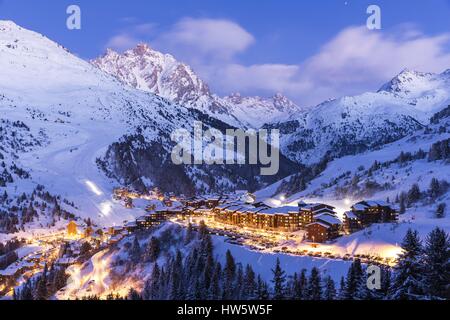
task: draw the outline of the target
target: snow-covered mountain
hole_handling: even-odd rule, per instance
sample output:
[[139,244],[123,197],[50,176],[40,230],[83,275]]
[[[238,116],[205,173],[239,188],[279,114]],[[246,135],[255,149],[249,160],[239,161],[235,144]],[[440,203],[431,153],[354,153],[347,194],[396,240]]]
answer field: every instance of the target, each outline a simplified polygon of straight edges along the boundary
[[[172,144],[170,133],[179,128],[190,129],[194,121],[201,120],[207,126],[222,129],[229,126],[222,121],[234,119],[242,124],[240,117],[254,124],[265,117],[275,119],[274,114],[286,114],[297,106],[279,94],[269,99],[243,97],[237,94],[222,98],[215,97],[206,86],[187,66],[183,67],[169,56],[163,56],[143,45],[128,53],[134,58],[125,59],[126,55],[107,53],[126,63],[125,74],[136,81],[136,85],[129,86],[90,63],[78,58],[59,45],[39,34],[22,28],[9,21],[0,21],[0,107],[3,121],[3,141],[10,141],[9,145],[0,150],[3,162],[15,181],[4,187],[11,198],[25,192],[32,193],[37,184],[45,186],[52,194],[59,195],[77,203],[80,209],[77,213],[88,217],[121,222],[131,214],[111,201],[110,195],[113,187],[120,184],[138,187],[156,185],[168,190],[175,185],[178,192],[213,191],[229,189],[256,189],[305,168],[281,157],[280,174],[269,181],[255,176],[256,167],[228,166],[192,166],[176,167],[169,161]],[[426,126],[431,115],[449,104],[449,71],[438,75],[404,71],[379,91],[325,102],[308,112],[292,113],[289,119],[268,126],[282,131],[281,150],[292,160],[308,165],[316,163],[325,158],[329,161],[347,155],[354,155],[383,148],[387,144],[419,132]],[[156,60],[165,65],[154,76],[155,84],[146,91],[143,87],[150,83],[128,73],[128,66],[139,60],[144,63],[139,70],[146,70],[145,63],[138,59],[138,54]],[[203,108],[194,106],[199,100],[193,92],[204,92],[202,96],[220,100],[227,113],[215,114],[207,103]],[[323,168],[307,168],[309,177],[314,178]],[[161,95],[169,95],[169,100],[149,92],[157,89]],[[188,87],[183,95],[178,87],[184,84]],[[174,80],[174,91],[169,90],[172,76]],[[251,119],[248,114],[258,114],[262,117]],[[28,176],[25,183],[19,175]],[[5,181],[11,181],[5,172]]]
[[[23,193],[31,193],[38,184],[44,186],[50,192],[74,202],[79,209],[69,208],[79,215],[110,224],[132,218],[130,212],[111,200],[112,188],[119,185],[132,185],[136,187],[160,186],[167,191],[168,186],[176,186],[178,192],[192,193],[200,189],[206,192],[219,188],[225,190],[252,185],[255,190],[266,183],[255,175],[257,167],[233,166],[175,166],[170,160],[170,153],[174,145],[169,136],[175,129],[184,128],[191,130],[194,122],[202,120],[205,127],[226,127],[224,123],[201,112],[176,104],[156,95],[126,86],[120,81],[89,63],[73,55],[59,45],[40,34],[24,29],[9,21],[0,21],[0,106],[1,116],[5,121],[2,127],[2,139],[9,144],[1,149],[4,166],[16,165],[30,174],[29,179],[7,179],[6,187],[0,187],[0,192],[7,191],[10,198],[18,197]],[[283,168],[296,168],[287,159]]]
[[447,105],[450,100],[450,69],[440,74],[418,72],[406,69],[389,82],[382,86],[378,92],[379,94],[387,93],[392,95],[397,99],[404,99],[407,104],[421,112],[430,113],[435,112],[441,105]]
[[222,98],[212,93],[208,85],[187,65],[176,60],[172,55],[159,52],[151,48],[146,44],[140,44],[136,47],[120,54],[110,49],[102,56],[91,62],[102,70],[116,77],[126,84],[137,89],[153,93],[190,108],[195,108],[234,126],[258,128],[264,124],[283,120],[294,114],[301,113],[303,110],[283,95],[277,94],[271,98],[251,97],[243,97],[239,94],[235,94]]
[[292,116],[289,120],[268,127],[279,128],[283,134],[282,139],[282,152],[293,160],[304,163],[315,163],[326,156],[333,158],[361,152],[375,148],[399,139],[423,127],[434,113],[450,104],[450,71],[440,74],[422,73],[405,70],[385,85],[377,92],[370,92],[355,96],[350,96],[324,102],[307,113]]

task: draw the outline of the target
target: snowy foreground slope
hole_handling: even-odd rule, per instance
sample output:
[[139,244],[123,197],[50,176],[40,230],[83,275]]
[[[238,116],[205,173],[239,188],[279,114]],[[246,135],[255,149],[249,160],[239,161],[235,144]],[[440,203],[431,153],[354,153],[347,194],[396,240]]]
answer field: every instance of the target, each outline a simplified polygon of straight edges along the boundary
[[[180,251],[185,261],[189,261],[189,256],[194,249],[198,248],[199,240],[186,242],[186,230],[167,222],[162,228],[151,233],[138,236],[140,248],[144,251],[141,259],[132,260],[132,251],[134,236],[127,237],[115,246],[98,253],[82,265],[73,265],[66,270],[70,276],[67,286],[56,294],[55,298],[61,300],[72,299],[94,295],[105,298],[109,294],[127,295],[131,288],[144,293],[147,281],[152,281],[155,262],[161,267],[165,268],[170,260]],[[351,261],[333,260],[306,256],[298,257],[290,255],[259,252],[252,251],[245,247],[233,245],[226,242],[220,237],[213,237],[212,242],[214,248],[213,255],[222,266],[226,266],[226,254],[229,250],[237,264],[245,268],[247,264],[251,265],[255,273],[261,276],[262,280],[270,284],[273,277],[272,270],[276,264],[276,260],[280,258],[280,265],[289,277],[303,269],[309,271],[314,267],[318,269],[324,277],[329,275],[337,284],[342,277],[346,275],[351,264]],[[152,262],[145,258],[149,242],[151,237],[168,240],[165,246],[166,241],[161,240],[161,252],[157,260]],[[192,270],[192,273],[196,279],[201,279],[202,275],[195,276],[196,271]],[[183,278],[191,275],[187,272],[180,274]]]

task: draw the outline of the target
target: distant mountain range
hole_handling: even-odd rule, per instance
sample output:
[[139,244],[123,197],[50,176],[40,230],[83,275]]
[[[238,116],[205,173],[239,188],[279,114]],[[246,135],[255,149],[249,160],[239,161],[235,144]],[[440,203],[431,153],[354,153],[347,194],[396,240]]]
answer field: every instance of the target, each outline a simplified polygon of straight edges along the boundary
[[210,87],[195,73],[191,67],[178,61],[171,55],[162,53],[152,49],[146,44],[140,44],[136,47],[120,54],[108,48],[105,55],[90,62],[105,72],[114,76],[124,83],[137,89],[156,94],[176,103],[190,108],[194,108],[235,126],[242,127],[260,128],[262,124],[285,120],[290,116],[305,111],[286,97],[279,93],[270,98],[252,97],[245,97],[237,93],[222,98],[211,92]]

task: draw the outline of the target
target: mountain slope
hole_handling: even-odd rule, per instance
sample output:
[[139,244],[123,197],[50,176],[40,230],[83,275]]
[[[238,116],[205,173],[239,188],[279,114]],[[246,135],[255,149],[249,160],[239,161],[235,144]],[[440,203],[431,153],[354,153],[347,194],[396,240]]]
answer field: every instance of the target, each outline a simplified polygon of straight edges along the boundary
[[[228,175],[228,190],[248,184],[250,178],[255,189],[275,180],[265,182],[253,177],[239,175],[237,170],[246,170],[235,166],[211,168],[207,166],[194,170],[188,166],[179,167],[175,170],[160,172],[164,159],[169,159],[173,144],[169,135],[176,129],[185,128],[191,132],[194,121],[202,120],[206,129],[220,122],[198,111],[174,104],[161,97],[126,86],[115,78],[103,72],[91,64],[76,57],[60,46],[39,34],[22,28],[9,21],[0,21],[0,107],[2,118],[12,123],[20,121],[36,136],[47,137],[40,146],[30,149],[17,145],[5,155],[11,158],[13,153],[18,167],[23,168],[31,175],[29,181],[17,180],[7,187],[11,197],[18,196],[23,192],[32,192],[36,185],[43,185],[52,193],[66,198],[79,208],[74,212],[83,217],[88,217],[105,224],[120,223],[142,212],[124,210],[121,205],[111,200],[112,188],[124,184],[142,187],[158,186],[162,181],[148,180],[158,172],[161,179],[172,181],[172,185],[183,180],[178,191],[189,193],[197,191],[196,179],[211,176],[216,178],[206,180],[201,187],[205,191],[216,188],[222,176]],[[108,163],[113,159],[137,159],[142,150],[148,155],[140,162],[133,162],[140,168],[139,175],[132,175],[135,180],[128,180],[129,172],[107,171],[109,178],[98,166],[98,158]],[[114,145],[126,140],[128,148],[114,150]],[[296,166],[285,164],[290,170],[287,174],[292,174]],[[157,148],[158,153],[150,153],[149,145]],[[116,163],[122,169],[130,162]]]
[[357,153],[376,148],[399,139],[423,127],[429,120],[433,113],[437,112],[450,103],[450,72],[445,72],[441,74],[427,74],[405,70],[375,93],[370,92],[359,95],[327,101],[312,109],[308,113],[292,116],[288,121],[268,126],[280,129],[283,134],[281,141],[283,153],[293,160],[304,163],[315,163],[324,157],[333,158]]
[[299,107],[282,95],[278,94],[271,98],[266,99],[258,97],[241,97],[238,93],[229,97],[221,98],[211,92],[209,86],[196,75],[191,67],[178,61],[172,56],[168,54],[163,54],[151,48],[145,44],[140,44],[135,48],[120,54],[112,50],[108,49],[105,55],[92,61],[93,65],[114,76],[126,84],[137,89],[153,93],[180,104],[191,108],[195,108],[234,126],[258,128],[264,124],[285,119],[291,115],[302,111]]

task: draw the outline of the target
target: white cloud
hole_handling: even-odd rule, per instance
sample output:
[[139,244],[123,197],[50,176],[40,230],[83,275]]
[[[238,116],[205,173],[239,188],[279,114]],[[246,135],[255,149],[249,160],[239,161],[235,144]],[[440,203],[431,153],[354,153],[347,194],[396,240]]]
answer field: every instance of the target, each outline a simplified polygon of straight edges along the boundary
[[238,64],[230,64],[219,69],[216,80],[230,91],[253,91],[264,90],[273,92],[290,91],[296,89],[297,83],[292,83],[292,80],[297,77],[300,67],[296,65],[272,64],[268,64],[245,66]]
[[382,82],[386,82],[390,78],[406,68],[422,71],[439,72],[450,67],[450,54],[446,48],[450,40],[450,33],[427,37],[410,26],[407,32],[384,33],[377,31],[370,31],[364,27],[352,27],[344,30],[322,48],[320,52],[302,64],[301,73],[301,79],[306,79],[320,87],[329,87],[331,92],[352,91],[348,89],[353,86],[358,90],[364,89],[368,90],[373,89]]
[[[148,23],[143,23],[141,24],[136,24],[129,27],[112,37],[106,44],[106,48],[110,48],[119,51],[124,51],[135,47],[137,44],[148,41],[146,40],[155,33],[157,26],[156,24]],[[131,19],[130,17],[126,19]]]
[[160,35],[155,41],[155,46],[163,49],[175,54],[180,53],[186,56],[187,59],[192,60],[199,56],[210,59],[217,60],[225,60],[230,59],[236,54],[244,51],[255,42],[254,37],[239,25],[232,21],[221,19],[202,19],[184,18],[177,23],[168,31]]
[[390,32],[371,31],[364,27],[350,27],[343,30],[321,48],[318,53],[297,65],[274,64],[246,66],[234,64],[216,67],[221,70],[214,74],[217,79],[210,77],[211,84],[219,83],[221,90],[237,91],[235,90],[272,92],[281,91],[303,105],[310,105],[317,104],[327,99],[348,95],[358,94],[367,91],[373,91],[406,68],[422,71],[433,72],[441,72],[450,67],[450,53],[448,49],[450,42],[450,34],[442,34],[434,36],[426,36],[410,25],[404,25]]
[[109,40],[106,45],[107,48],[110,48],[119,51],[123,51],[136,46],[140,41],[140,39],[136,38],[133,36],[129,34],[125,33],[121,33],[121,34],[116,35]]

